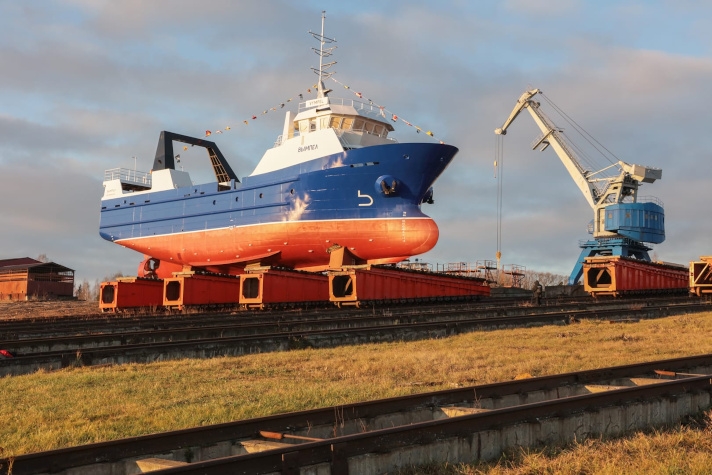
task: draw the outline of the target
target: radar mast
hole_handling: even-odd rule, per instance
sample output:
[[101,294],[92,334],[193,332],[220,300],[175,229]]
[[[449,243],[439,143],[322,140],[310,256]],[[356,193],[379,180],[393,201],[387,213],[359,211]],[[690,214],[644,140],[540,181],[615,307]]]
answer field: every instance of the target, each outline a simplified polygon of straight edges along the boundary
[[335,71],[327,72],[329,68],[338,62],[334,61],[324,64],[323,59],[329,57],[333,54],[333,50],[337,48],[336,45],[326,48],[325,45],[335,43],[335,39],[324,36],[325,11],[322,11],[321,33],[315,33],[310,30],[309,33],[321,43],[319,49],[313,47],[312,49],[319,57],[319,69],[311,68],[319,78],[317,84],[317,98],[323,98],[328,96],[328,93],[332,91],[324,86],[324,80],[335,74]]

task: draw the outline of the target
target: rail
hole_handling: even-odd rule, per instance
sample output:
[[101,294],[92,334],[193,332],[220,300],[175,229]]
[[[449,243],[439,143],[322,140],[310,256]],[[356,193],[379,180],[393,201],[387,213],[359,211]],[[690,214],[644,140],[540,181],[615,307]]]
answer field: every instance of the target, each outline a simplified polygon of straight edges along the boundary
[[[331,105],[351,106],[359,112],[365,115],[384,116],[381,108],[372,103],[368,103],[351,99],[339,98],[329,98],[327,102]],[[299,103],[298,111],[299,113],[319,107],[320,103],[316,103],[315,101],[307,101]]]
[[709,311],[710,305],[698,299],[689,299],[677,305],[661,303],[645,306],[624,304],[613,301],[606,304],[601,303],[586,311],[577,307],[552,311],[552,307],[511,307],[511,315],[502,308],[476,312],[477,306],[468,305],[454,306],[443,313],[427,313],[425,305],[420,305],[418,313],[411,315],[386,313],[351,317],[346,313],[335,319],[313,319],[302,321],[247,324],[242,323],[207,325],[198,330],[191,328],[177,328],[154,331],[130,331],[105,334],[77,335],[53,338],[40,337],[18,338],[11,328],[3,330],[7,339],[0,342],[0,348],[10,352],[15,357],[0,360],[0,376],[25,374],[38,369],[54,370],[77,364],[86,365],[127,362],[142,363],[153,361],[159,356],[163,359],[180,358],[201,358],[208,347],[213,355],[233,356],[247,353],[259,348],[260,352],[283,351],[297,340],[315,348],[330,347],[362,341],[390,341],[401,338],[430,338],[494,328],[567,323],[584,319],[602,319],[619,320],[621,314],[640,319]]
[[658,205],[662,207],[664,207],[664,205],[663,201],[658,198],[654,196],[641,196],[637,198],[637,202],[640,203],[653,203]]
[[104,171],[104,182],[115,180],[119,180],[124,183],[148,187],[151,187],[151,172],[145,172],[123,168],[115,168]]

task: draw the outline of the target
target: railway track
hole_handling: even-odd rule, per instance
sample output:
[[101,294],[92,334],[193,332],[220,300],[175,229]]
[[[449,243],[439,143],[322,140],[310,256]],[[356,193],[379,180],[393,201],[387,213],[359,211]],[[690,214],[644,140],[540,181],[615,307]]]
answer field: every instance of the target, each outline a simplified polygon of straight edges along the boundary
[[469,310],[477,312],[494,312],[499,311],[509,314],[516,311],[531,312],[541,311],[586,309],[592,306],[599,308],[648,306],[652,304],[671,304],[701,302],[698,298],[666,296],[653,298],[597,299],[587,297],[543,299],[540,306],[532,307],[530,299],[514,298],[504,298],[484,299],[479,302],[441,302],[426,304],[337,309],[333,307],[325,308],[304,308],[256,311],[249,310],[219,311],[182,314],[168,313],[144,314],[106,314],[100,313],[93,315],[32,318],[9,320],[0,320],[0,341],[31,338],[54,337],[65,335],[101,334],[150,330],[159,330],[211,326],[230,323],[272,324],[276,322],[288,322],[321,319],[355,318],[372,315],[376,312],[394,316],[420,314],[441,314],[459,310]]
[[[88,316],[48,318],[29,318],[21,320],[0,320],[0,340],[34,337],[45,335],[59,336],[63,334],[70,335],[89,333],[100,333],[188,327],[196,327],[233,321],[237,322],[270,323],[277,321],[288,321],[358,315],[373,311],[370,309],[354,309],[343,310],[331,307],[327,308],[304,308],[256,311],[235,309],[230,311],[217,311],[182,313],[168,313],[164,312],[143,314],[123,313],[111,314],[104,313]],[[467,303],[478,308],[489,308],[522,305],[525,301],[521,299],[508,299],[502,302],[496,301],[489,303]],[[388,311],[395,313],[411,313],[414,307],[405,306],[389,307]],[[430,305],[425,307],[436,308],[448,308],[441,304],[436,306]]]
[[[50,317],[7,320],[0,319],[0,336],[2,340],[48,334],[54,335],[99,332],[111,332],[158,328],[201,326],[228,320],[259,322],[285,321],[309,318],[333,318],[339,316],[351,316],[371,313],[375,309],[396,314],[406,314],[418,311],[443,312],[452,307],[486,309],[523,306],[529,304],[530,300],[522,298],[485,298],[478,302],[450,303],[444,302],[395,305],[359,308],[339,309],[332,306],[324,307],[306,307],[275,309],[256,311],[236,308],[230,311],[210,311],[183,313],[160,312],[154,313],[98,313],[94,315]],[[589,305],[594,301],[590,296],[558,299],[543,299],[542,307],[569,305]]]
[[[237,322],[270,323],[277,321],[295,321],[307,319],[348,318],[371,314],[375,311],[382,313],[387,312],[393,315],[410,315],[414,313],[445,313],[455,309],[470,309],[474,311],[482,311],[500,309],[511,312],[509,308],[520,309],[524,307],[532,308],[530,298],[484,298],[477,302],[442,302],[379,306],[357,308],[339,309],[332,307],[320,307],[264,310],[260,311],[244,310],[180,313],[148,313],[144,314],[122,313],[113,314],[99,313],[92,315],[47,317],[4,320],[0,317],[0,340],[6,340],[47,336],[75,335],[97,333],[110,333],[158,329],[182,328],[208,326],[233,321]],[[608,306],[613,305],[644,306],[658,302],[674,304],[699,301],[695,298],[662,296],[644,298],[596,299],[586,296],[543,299],[539,308],[548,309],[567,309],[578,308],[583,309],[593,305]]]
[[[242,316],[228,315],[184,320],[113,322],[118,325],[99,333],[95,327],[83,334],[66,334],[66,327],[61,336],[7,339],[0,341],[0,348],[11,354],[12,358],[0,359],[0,376],[24,374],[40,369],[51,370],[71,366],[85,366],[103,364],[143,363],[166,359],[211,357],[286,350],[309,347],[332,347],[337,345],[438,338],[484,329],[517,327],[530,325],[563,324],[582,319],[639,319],[712,310],[708,302],[697,299],[677,299],[643,303],[636,301],[611,301],[594,305],[566,304],[545,307],[448,305],[379,312],[362,310],[326,312],[310,315],[282,314],[278,317],[259,314],[250,314],[249,322]],[[22,330],[5,328],[6,334],[19,335],[34,335],[36,331],[26,328]],[[139,330],[125,331],[139,324]]]
[[140,473],[141,467],[161,467],[156,473],[215,474],[294,474],[304,470],[322,474],[385,473],[411,464],[439,462],[459,463],[496,458],[509,447],[564,443],[589,437],[621,435],[629,431],[678,422],[681,418],[709,407],[712,395],[712,354],[673,359],[462,388],[290,413],[18,456],[11,460],[0,460],[5,474],[12,461],[12,475],[44,473],[69,474],[75,473],[118,474]]

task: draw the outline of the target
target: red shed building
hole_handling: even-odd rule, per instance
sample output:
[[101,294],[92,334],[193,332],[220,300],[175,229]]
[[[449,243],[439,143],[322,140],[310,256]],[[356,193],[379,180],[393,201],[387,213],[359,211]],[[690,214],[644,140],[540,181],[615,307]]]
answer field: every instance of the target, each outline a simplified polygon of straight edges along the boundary
[[44,262],[26,257],[0,260],[0,300],[19,300],[42,299],[72,298],[74,287],[74,270],[53,262]]

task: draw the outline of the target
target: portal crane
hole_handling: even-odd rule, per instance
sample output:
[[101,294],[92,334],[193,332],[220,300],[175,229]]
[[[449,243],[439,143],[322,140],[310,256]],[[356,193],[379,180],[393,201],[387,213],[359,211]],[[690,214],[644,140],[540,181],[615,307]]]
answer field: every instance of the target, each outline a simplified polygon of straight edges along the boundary
[[[527,109],[543,134],[534,142],[533,149],[544,151],[550,144],[594,211],[594,218],[588,229],[594,239],[579,243],[582,251],[569,279],[571,285],[578,282],[583,272],[583,263],[586,256],[605,255],[629,257],[650,261],[648,252],[652,249],[643,243],[660,243],[664,241],[664,211],[660,201],[639,201],[638,188],[643,183],[652,183],[662,178],[662,169],[632,164],[620,161],[597,171],[592,171],[583,166],[571,147],[564,138],[563,131],[548,118],[540,108],[540,103],[532,99],[541,92],[538,88],[523,92],[505,123],[494,132],[500,135],[506,135],[507,129],[523,109]],[[617,175],[605,177],[601,174],[617,168]]]

